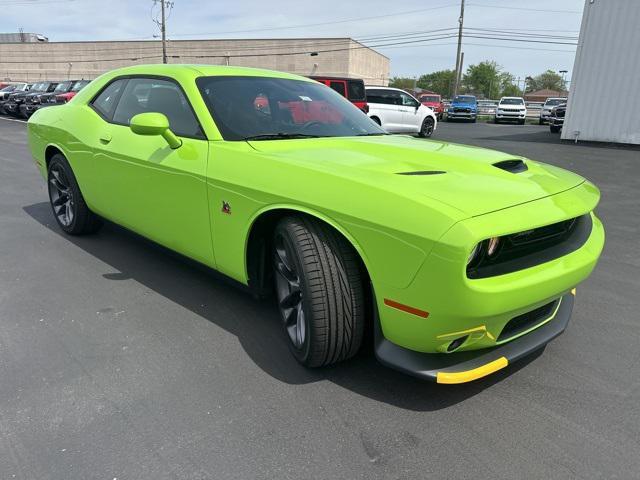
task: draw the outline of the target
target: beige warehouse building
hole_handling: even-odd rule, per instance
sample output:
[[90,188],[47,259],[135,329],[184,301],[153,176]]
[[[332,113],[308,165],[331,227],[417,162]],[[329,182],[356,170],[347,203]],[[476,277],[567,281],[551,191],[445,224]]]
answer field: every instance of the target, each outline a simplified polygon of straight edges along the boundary
[[[168,63],[188,63],[243,66],[271,69],[304,75],[344,76],[363,79],[366,84],[387,85],[389,78],[389,58],[350,38],[306,38],[298,39],[197,40],[180,40],[167,42]],[[109,70],[124,66],[162,62],[162,42],[155,41],[126,41],[11,43],[0,43],[0,79],[15,81],[60,80],[76,78],[92,79]]]

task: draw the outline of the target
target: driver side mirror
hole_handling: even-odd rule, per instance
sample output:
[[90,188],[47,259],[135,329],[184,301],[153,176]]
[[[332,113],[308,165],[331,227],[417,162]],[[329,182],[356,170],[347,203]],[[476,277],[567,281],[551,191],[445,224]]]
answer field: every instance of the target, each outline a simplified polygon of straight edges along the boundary
[[130,128],[133,133],[146,136],[162,136],[172,149],[177,149],[182,145],[182,141],[170,130],[168,118],[163,114],[155,112],[140,113],[131,118],[130,123]]

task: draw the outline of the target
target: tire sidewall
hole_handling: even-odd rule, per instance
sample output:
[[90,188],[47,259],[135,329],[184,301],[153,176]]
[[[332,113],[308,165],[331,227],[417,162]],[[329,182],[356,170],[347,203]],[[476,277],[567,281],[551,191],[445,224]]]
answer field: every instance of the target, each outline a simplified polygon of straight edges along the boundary
[[[433,129],[435,125],[435,121],[432,117],[428,116],[423,119],[423,120],[419,134],[420,137],[426,138],[430,137],[433,133]],[[431,132],[429,133],[426,132],[426,127],[428,122],[431,122]]]
[[304,341],[301,348],[297,348],[291,340],[287,331],[282,314],[278,307],[283,331],[289,349],[294,356],[300,363],[305,364],[311,355],[313,328],[314,321],[308,299],[311,299],[311,293],[308,288],[308,276],[301,259],[301,253],[293,235],[289,230],[286,224],[281,223],[276,228],[274,234],[274,238],[281,235],[288,250],[292,255],[290,260],[294,263],[299,277],[300,287],[302,294],[302,307],[305,317],[306,324]]
[[[79,218],[78,211],[78,202],[80,193],[72,171],[70,166],[66,160],[62,155],[57,154],[52,157],[49,163],[47,171],[47,185],[49,197],[49,202],[55,219],[61,229],[69,233],[74,231]],[[60,221],[53,206],[51,191],[51,185],[50,181],[52,176],[51,171],[56,166],[61,168],[64,172],[73,196],[73,205],[74,213],[72,222],[67,226],[63,225]]]

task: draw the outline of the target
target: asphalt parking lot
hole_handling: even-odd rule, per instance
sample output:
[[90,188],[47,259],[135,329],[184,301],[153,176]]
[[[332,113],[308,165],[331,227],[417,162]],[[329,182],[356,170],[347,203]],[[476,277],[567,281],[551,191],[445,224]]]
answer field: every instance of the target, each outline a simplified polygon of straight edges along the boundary
[[423,383],[380,366],[368,353],[335,368],[311,371],[298,366],[288,352],[274,306],[258,302],[222,278],[110,224],[94,237],[73,238],[62,235],[49,210],[45,185],[31,161],[26,144],[26,125],[0,119],[0,464],[1,479],[347,479],[484,478],[507,479],[640,479],[640,294],[639,219],[640,149],[562,143],[543,126],[441,123],[434,138],[499,149],[571,169],[596,182],[604,195],[598,210],[607,231],[607,243],[600,264],[590,279],[578,288],[576,306],[568,330],[543,351],[478,382],[452,387]]

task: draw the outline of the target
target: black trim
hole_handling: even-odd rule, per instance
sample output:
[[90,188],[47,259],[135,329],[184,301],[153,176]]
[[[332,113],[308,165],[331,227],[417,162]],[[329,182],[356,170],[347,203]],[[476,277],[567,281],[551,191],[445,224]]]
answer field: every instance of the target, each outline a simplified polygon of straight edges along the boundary
[[382,332],[377,312],[374,319],[375,339],[375,356],[384,365],[424,380],[436,381],[438,372],[462,372],[481,367],[504,356],[511,363],[536,351],[564,332],[568,324],[574,303],[574,296],[569,293],[564,295],[555,317],[550,321],[536,329],[510,342],[491,348],[481,350],[447,353],[424,353],[415,351],[396,345],[385,338]]
[[558,304],[558,300],[555,300],[546,304],[512,318],[504,326],[497,339],[498,343],[517,336],[529,329],[533,328],[537,324],[541,323],[549,318],[553,313]]
[[498,162],[493,164],[493,166],[512,173],[520,173],[528,170],[528,166],[523,160],[517,159],[511,160],[506,160]]
[[[199,140],[208,140],[201,123],[193,107],[189,98],[181,84],[175,79],[171,77],[160,75],[132,74],[115,77],[103,86],[91,99],[87,104],[95,112],[106,122],[115,125],[129,127],[128,124],[113,121],[113,117],[123,94],[128,84],[128,80],[135,79],[154,79],[167,81],[174,84],[179,88],[185,99],[198,125],[201,136],[181,135],[173,131],[176,136],[183,138],[189,138]],[[93,103],[105,89],[118,80],[126,80],[124,86],[118,95],[115,101],[115,106],[111,118],[107,118],[98,110],[94,107]]]
[[[530,242],[526,242],[518,240],[519,233],[501,237],[502,243],[497,254],[492,258],[488,258],[485,254],[467,268],[467,277],[471,279],[485,278],[510,273],[528,268],[551,261],[573,252],[580,248],[585,244],[592,232],[593,222],[589,213],[575,219],[569,220],[567,230],[559,235],[538,238]],[[487,250],[484,245],[480,247],[483,253]],[[545,226],[535,230],[545,231]]]
[[444,174],[447,172],[443,171],[434,170],[432,171],[419,171],[399,172],[396,174],[400,175],[414,176],[433,175]]

